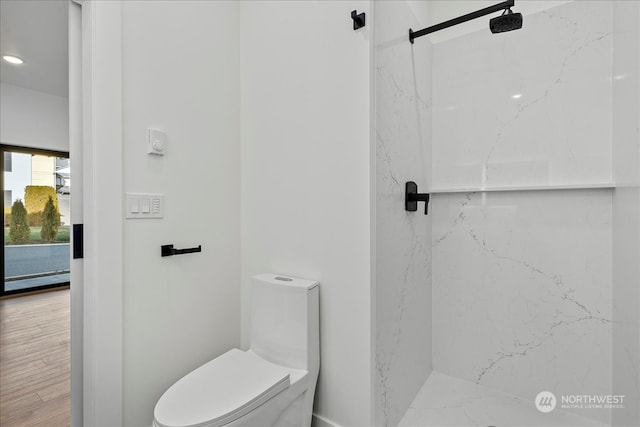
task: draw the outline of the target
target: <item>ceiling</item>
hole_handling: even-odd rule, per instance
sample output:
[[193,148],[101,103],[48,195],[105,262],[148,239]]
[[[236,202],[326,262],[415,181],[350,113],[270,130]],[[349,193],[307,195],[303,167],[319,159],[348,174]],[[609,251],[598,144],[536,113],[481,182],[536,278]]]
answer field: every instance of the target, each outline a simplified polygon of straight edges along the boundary
[[19,66],[11,65],[0,59],[0,81],[18,86],[67,98],[68,94],[68,0],[0,0],[0,51],[2,55],[9,54],[20,57],[25,62]]

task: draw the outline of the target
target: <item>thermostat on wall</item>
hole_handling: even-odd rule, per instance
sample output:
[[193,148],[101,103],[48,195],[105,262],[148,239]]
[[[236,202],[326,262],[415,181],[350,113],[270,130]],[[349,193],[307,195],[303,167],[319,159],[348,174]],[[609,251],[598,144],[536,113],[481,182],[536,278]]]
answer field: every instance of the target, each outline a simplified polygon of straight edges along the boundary
[[167,141],[166,134],[159,130],[148,128],[148,143],[147,152],[148,154],[163,155],[166,153]]

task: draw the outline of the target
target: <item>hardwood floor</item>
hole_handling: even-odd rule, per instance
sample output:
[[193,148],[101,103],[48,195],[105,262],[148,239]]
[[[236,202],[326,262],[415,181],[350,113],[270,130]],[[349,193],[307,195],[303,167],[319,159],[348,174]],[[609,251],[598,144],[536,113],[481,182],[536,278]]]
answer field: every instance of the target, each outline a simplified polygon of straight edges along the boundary
[[0,423],[1,427],[24,426],[40,426],[62,427],[70,425],[70,315],[69,289],[8,299],[0,300]]

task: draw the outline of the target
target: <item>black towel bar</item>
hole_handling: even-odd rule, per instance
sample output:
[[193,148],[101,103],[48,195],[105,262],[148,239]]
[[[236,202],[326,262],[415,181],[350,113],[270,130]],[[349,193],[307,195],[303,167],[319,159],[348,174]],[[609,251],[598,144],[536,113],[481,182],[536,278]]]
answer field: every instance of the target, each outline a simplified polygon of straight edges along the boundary
[[201,252],[202,250],[200,244],[198,247],[182,249],[175,249],[173,244],[167,245],[161,245],[161,256],[163,257],[177,255],[192,253]]

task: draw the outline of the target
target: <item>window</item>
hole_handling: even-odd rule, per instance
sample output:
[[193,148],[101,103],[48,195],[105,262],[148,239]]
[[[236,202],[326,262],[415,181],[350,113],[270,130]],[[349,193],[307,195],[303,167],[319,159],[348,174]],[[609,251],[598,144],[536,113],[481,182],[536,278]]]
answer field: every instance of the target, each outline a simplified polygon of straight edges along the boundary
[[14,147],[0,146],[4,159],[2,175],[4,222],[4,232],[2,249],[3,261],[3,283],[0,289],[0,295],[19,293],[68,285],[70,278],[70,167],[67,153],[51,152]]

